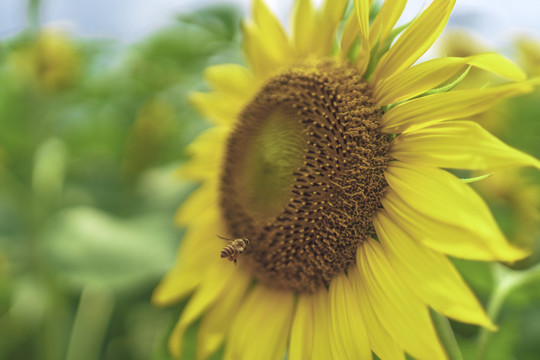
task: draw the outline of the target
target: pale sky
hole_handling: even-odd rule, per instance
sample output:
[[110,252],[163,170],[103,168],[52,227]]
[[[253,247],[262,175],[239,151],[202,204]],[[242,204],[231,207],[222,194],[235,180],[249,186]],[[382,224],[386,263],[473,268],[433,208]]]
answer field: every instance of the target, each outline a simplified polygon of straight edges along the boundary
[[[62,26],[79,35],[115,38],[123,42],[130,42],[138,40],[147,34],[173,21],[175,14],[214,3],[228,3],[235,4],[245,11],[249,11],[251,0],[92,0],[42,0],[43,8],[42,20],[45,25]],[[462,27],[471,31],[495,48],[503,48],[515,34],[528,34],[540,39],[540,0],[458,0],[447,29]],[[13,35],[25,27],[25,5],[28,1],[18,0],[0,0],[0,38]],[[267,0],[267,2],[283,21],[286,21],[292,0]],[[410,0],[402,19],[410,19],[430,1],[428,0]]]

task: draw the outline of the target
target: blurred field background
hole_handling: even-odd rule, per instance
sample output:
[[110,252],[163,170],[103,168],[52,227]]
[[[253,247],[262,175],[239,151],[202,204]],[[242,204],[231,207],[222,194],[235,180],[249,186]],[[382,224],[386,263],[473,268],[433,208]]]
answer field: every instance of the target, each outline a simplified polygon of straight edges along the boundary
[[[174,172],[186,157],[186,146],[207,124],[189,105],[189,92],[206,89],[201,74],[208,65],[229,62],[241,63],[239,24],[243,8],[230,5],[211,5],[177,14],[170,14],[166,25],[133,39],[87,36],[66,28],[40,25],[40,10],[46,9],[47,1],[30,0],[25,4],[26,20],[22,28],[0,37],[0,359],[72,360],[117,359],[168,359],[166,339],[182,307],[167,309],[154,308],[149,302],[151,292],[163,274],[171,266],[183,232],[172,225],[176,208],[197,184],[183,182]],[[529,170],[494,176],[475,186],[487,198],[501,226],[511,240],[535,250],[533,256],[509,270],[490,264],[456,261],[465,277],[485,304],[496,291],[505,291],[498,323],[502,329],[488,340],[485,359],[537,360],[540,353],[540,277],[537,265],[540,259],[540,173]],[[477,120],[507,142],[540,158],[540,91],[502,103],[488,115]],[[438,47],[440,53],[460,56],[482,51],[501,50],[532,75],[540,76],[540,39],[532,37],[517,38],[498,47],[466,33],[448,33]],[[479,334],[477,328],[452,322],[465,359],[474,359]],[[196,325],[188,333],[184,358],[194,360]],[[518,276],[527,281],[499,290],[506,279]],[[471,82],[496,82],[471,72]]]

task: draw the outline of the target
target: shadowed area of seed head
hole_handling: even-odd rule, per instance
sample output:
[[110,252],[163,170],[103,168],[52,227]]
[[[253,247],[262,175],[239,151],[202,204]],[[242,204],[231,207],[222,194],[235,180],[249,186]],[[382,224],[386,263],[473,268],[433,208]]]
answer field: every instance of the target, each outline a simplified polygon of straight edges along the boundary
[[237,125],[228,141],[221,181],[220,202],[222,213],[231,234],[249,238],[250,242],[245,258],[254,276],[268,286],[305,292],[309,292],[327,284],[335,275],[345,270],[354,261],[357,247],[373,232],[372,217],[381,206],[380,199],[387,186],[384,177],[384,170],[389,159],[388,152],[390,139],[380,131],[381,111],[374,108],[369,87],[353,66],[328,59],[323,61],[305,62],[271,78],[241,114]]

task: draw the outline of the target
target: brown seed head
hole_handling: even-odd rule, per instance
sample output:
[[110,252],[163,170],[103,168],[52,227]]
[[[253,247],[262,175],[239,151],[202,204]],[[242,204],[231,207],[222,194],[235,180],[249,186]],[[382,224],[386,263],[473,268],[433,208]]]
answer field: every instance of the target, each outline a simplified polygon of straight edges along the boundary
[[381,132],[379,124],[382,112],[374,107],[368,85],[351,65],[329,59],[322,61],[306,61],[270,79],[267,83],[242,112],[237,125],[228,141],[221,180],[220,203],[223,216],[232,234],[245,234],[250,241],[245,260],[256,278],[270,287],[309,292],[329,283],[333,276],[345,270],[354,261],[357,247],[373,232],[372,217],[381,206],[380,199],[387,185],[384,176],[384,170],[389,159],[388,151],[390,138]]

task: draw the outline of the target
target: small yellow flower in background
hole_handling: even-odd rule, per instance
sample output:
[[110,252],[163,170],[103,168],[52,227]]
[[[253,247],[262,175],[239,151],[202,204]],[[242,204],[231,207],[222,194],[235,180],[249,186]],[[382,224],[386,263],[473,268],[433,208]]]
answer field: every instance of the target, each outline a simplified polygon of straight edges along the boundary
[[[351,13],[344,15],[349,1],[327,1],[318,9],[308,0],[296,0],[292,17],[292,32],[289,36],[262,0],[254,0],[252,19],[244,24],[244,51],[248,68],[232,64],[210,67],[205,74],[213,92],[194,94],[193,103],[214,125],[191,144],[192,159],[180,170],[183,176],[202,182],[177,213],[177,223],[187,229],[175,265],[156,288],[153,303],[166,306],[192,294],[170,338],[169,347],[174,357],[182,355],[182,340],[187,328],[201,318],[197,346],[199,359],[207,358],[223,345],[225,359],[281,359],[287,351],[289,359],[371,359],[372,352],[382,359],[405,359],[404,352],[418,359],[446,359],[428,312],[428,307],[453,319],[494,329],[494,325],[446,255],[467,259],[512,262],[526,257],[529,253],[508,243],[482,199],[465,183],[444,169],[495,171],[508,167],[531,166],[540,168],[540,161],[499,141],[476,123],[465,119],[486,110],[501,99],[533,91],[533,84],[515,64],[494,53],[437,59],[413,65],[441,34],[456,1],[436,0],[406,28],[395,42],[393,29],[407,1],[386,0],[373,21],[369,22],[370,0],[357,0]],[[511,81],[495,87],[451,90],[468,67],[475,67]],[[246,251],[238,257],[238,267],[218,255],[227,243],[218,237],[250,239]]]
[[10,59],[11,65],[16,73],[17,73],[24,79],[40,90],[48,92],[53,92],[65,89],[72,85],[78,76],[81,63],[81,56],[70,38],[60,31],[55,29],[43,29],[37,36],[35,41],[27,46],[13,53]]
[[[441,48],[441,53],[447,56],[460,57],[465,57],[477,54],[482,52],[486,52],[488,47],[482,40],[469,32],[462,29],[458,30],[454,29],[446,32],[445,36],[441,38],[442,45]],[[489,73],[487,73],[488,77]]]

